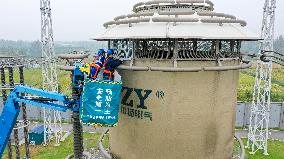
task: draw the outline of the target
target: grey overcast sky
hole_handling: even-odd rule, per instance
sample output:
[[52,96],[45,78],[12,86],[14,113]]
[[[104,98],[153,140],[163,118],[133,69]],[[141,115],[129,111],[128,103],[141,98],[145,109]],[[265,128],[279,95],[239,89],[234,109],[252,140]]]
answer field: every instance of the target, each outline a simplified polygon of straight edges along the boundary
[[[52,6],[52,12],[54,35],[54,39],[57,41],[73,41],[88,40],[103,31],[102,24],[116,16],[130,13],[134,4],[144,0],[51,0]],[[40,0],[0,0],[0,39],[21,40],[36,40],[40,39],[40,15],[39,4]],[[262,16],[262,11],[264,0],[212,0],[215,4],[215,12],[222,12],[232,14],[248,22],[248,26],[253,32],[258,33],[260,32]],[[277,0],[276,35],[284,35],[284,0]]]

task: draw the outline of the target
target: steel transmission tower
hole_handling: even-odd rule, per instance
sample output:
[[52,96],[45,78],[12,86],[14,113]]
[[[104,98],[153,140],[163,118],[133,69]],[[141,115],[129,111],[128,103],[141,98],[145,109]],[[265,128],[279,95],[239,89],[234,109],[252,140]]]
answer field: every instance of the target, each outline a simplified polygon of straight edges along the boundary
[[[54,44],[52,24],[51,13],[50,0],[40,0],[41,20],[41,32],[42,54],[42,71],[43,85],[43,89],[50,91],[58,92],[57,74],[56,65],[56,59],[54,49]],[[59,144],[62,134],[61,120],[61,116],[60,112],[56,111],[53,111],[49,109],[44,109],[44,129],[45,127],[44,140],[45,144],[47,144],[47,140],[49,139],[53,136],[53,134],[56,139],[56,143]],[[48,135],[48,139],[47,138]]]
[[268,131],[269,118],[270,108],[271,80],[272,68],[272,63],[271,59],[265,62],[260,60],[260,57],[264,54],[269,53],[273,53],[274,49],[273,47],[274,31],[275,16],[276,0],[265,0],[263,18],[261,37],[263,39],[260,43],[260,52],[258,53],[258,57],[257,61],[255,82],[252,105],[250,121],[248,139],[247,146],[250,150],[251,154],[253,154],[259,150],[264,150],[264,155],[268,155],[267,149]]

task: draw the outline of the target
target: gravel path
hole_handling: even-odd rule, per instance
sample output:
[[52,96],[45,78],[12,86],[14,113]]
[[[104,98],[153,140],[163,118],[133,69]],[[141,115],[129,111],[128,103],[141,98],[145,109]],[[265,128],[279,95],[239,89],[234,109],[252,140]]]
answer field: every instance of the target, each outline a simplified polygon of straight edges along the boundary
[[[269,139],[277,140],[282,141],[284,141],[284,131],[269,131]],[[236,133],[239,137],[244,138],[246,138],[248,134],[248,130],[237,130]]]

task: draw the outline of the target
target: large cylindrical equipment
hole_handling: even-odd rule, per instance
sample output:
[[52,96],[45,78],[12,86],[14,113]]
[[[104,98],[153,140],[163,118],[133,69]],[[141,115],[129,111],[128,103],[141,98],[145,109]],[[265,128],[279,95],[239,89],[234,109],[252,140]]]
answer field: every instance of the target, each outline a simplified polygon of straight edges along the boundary
[[125,159],[182,159],[186,158],[203,159],[227,159],[232,157],[237,97],[237,88],[240,69],[248,68],[252,64],[242,61],[240,51],[242,40],[255,40],[259,38],[245,28],[246,22],[241,20],[237,20],[235,16],[213,12],[213,4],[209,1],[171,1],[165,0],[138,3],[132,8],[135,13],[116,17],[113,21],[103,24],[108,29],[95,40],[107,40],[110,47],[116,50],[118,54],[123,54],[126,61],[119,68],[119,72],[122,77],[123,85],[121,106],[118,126],[110,130],[110,145],[112,155],[118,158]]
[[[188,158],[186,157],[204,159],[209,158],[224,159],[231,158],[233,147],[234,122],[236,99],[236,90],[238,79],[238,71],[234,70],[223,72],[218,71],[204,72],[174,72],[134,71],[124,70],[121,73],[124,84],[126,88],[123,93],[125,100],[128,89],[133,89],[130,96],[125,103],[121,104],[121,113],[118,127],[111,129],[111,142],[112,153],[122,158],[136,159],[149,158],[169,159],[178,158]],[[148,65],[171,65],[171,63],[162,61],[160,62],[147,62]],[[149,95],[145,100],[137,95],[138,89],[142,90],[142,96],[151,91]],[[238,65],[238,62],[231,61],[227,63]],[[197,62],[195,66],[201,66],[205,64]],[[187,63],[183,63],[183,67],[190,67]],[[137,64],[145,65],[145,62],[137,62]],[[141,108],[141,100],[144,100],[143,108]],[[147,113],[151,114],[150,117],[146,117]]]

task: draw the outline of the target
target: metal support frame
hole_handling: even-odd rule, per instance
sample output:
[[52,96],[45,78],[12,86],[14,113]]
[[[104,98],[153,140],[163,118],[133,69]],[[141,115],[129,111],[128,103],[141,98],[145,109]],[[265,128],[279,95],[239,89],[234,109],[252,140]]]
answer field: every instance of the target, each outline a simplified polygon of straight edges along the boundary
[[[26,126],[24,126],[24,134],[25,144],[26,158],[29,159],[30,157],[29,143],[29,139],[28,135],[29,131],[28,126],[29,125],[28,122],[29,124],[27,117],[26,104],[24,103],[22,103],[23,120],[24,124],[26,124]],[[19,68],[20,84],[23,85],[25,84],[24,79],[24,67],[19,67]],[[22,93],[21,96],[23,96],[26,94]]]
[[[16,123],[14,127],[15,128],[14,131],[14,139],[15,143],[14,145],[16,153],[16,158],[19,159],[21,158],[20,155],[21,157],[20,152],[19,137],[17,125],[18,121],[16,121]],[[12,67],[9,67],[8,70],[9,74],[9,78],[10,86],[12,89],[14,86],[14,71]]]
[[[80,121],[80,115],[78,111],[77,112],[73,111],[72,113],[73,125],[73,129],[74,135],[73,139],[74,145],[74,157],[77,159],[81,159],[83,156],[84,149],[83,144],[83,128]],[[75,85],[73,82],[72,89],[72,99],[77,100],[79,100],[80,99],[81,91],[77,89]],[[72,72],[72,77],[74,76],[74,72]],[[74,78],[76,78],[75,76]]]
[[275,16],[276,0],[265,0],[264,8],[262,29],[261,36],[263,40],[261,42],[260,51],[258,55],[256,70],[255,84],[254,89],[250,120],[248,139],[247,146],[250,150],[250,154],[255,154],[259,150],[263,150],[264,155],[268,155],[267,145],[268,141],[268,130],[270,106],[271,83],[272,69],[272,60],[270,57],[268,61],[261,61],[261,56],[266,52],[270,52],[274,51],[273,45]]
[[[54,44],[52,24],[50,0],[40,0],[41,20],[41,32],[42,54],[42,69],[43,85],[43,89],[50,91],[58,92],[58,88],[56,59],[54,49]],[[44,135],[44,143],[47,144],[47,140],[46,136],[48,135],[48,140],[50,140],[53,134],[56,140],[56,145],[59,145],[62,135],[61,117],[61,113],[58,111],[48,110],[44,108],[43,110],[44,112]]]

